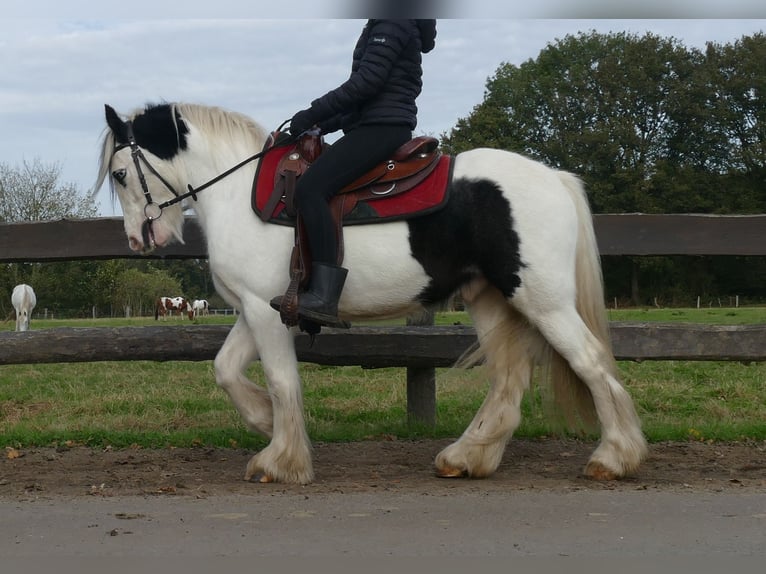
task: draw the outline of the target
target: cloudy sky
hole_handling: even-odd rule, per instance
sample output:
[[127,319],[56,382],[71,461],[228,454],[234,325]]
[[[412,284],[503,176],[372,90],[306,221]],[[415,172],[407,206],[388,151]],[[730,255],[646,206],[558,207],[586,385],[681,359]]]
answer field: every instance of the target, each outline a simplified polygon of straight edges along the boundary
[[[142,10],[142,0],[127,3],[130,12],[111,9],[92,14],[85,8],[92,3],[75,0],[45,2],[4,0],[6,16],[0,22],[0,162],[14,167],[33,160],[61,166],[62,180],[89,191],[94,181],[97,167],[97,147],[104,126],[103,106],[106,102],[125,113],[150,101],[180,101],[216,105],[245,113],[272,130],[312,100],[342,82],[348,75],[352,50],[364,20],[337,17],[323,5],[324,13],[301,12],[298,20],[281,13],[256,14],[251,0],[218,0],[215,18],[191,0],[182,3],[184,10]],[[485,82],[503,61],[517,65],[536,56],[548,44],[579,31],[650,33],[675,37],[687,46],[702,48],[706,42],[728,43],[766,29],[766,19],[720,19],[718,3],[710,3],[710,10],[690,14],[696,19],[608,19],[597,16],[605,13],[596,0],[589,3],[596,9],[577,12],[584,18],[534,18],[542,13],[520,18],[507,17],[508,0],[498,2],[494,9],[476,10],[485,0],[474,0],[470,15],[451,8],[438,23],[437,49],[424,56],[424,90],[418,101],[420,110],[418,132],[437,136],[453,127],[457,119],[468,115],[483,98]],[[111,204],[105,188],[99,195],[101,216],[119,213]],[[728,11],[750,17],[757,8]],[[549,8],[552,4],[543,0],[535,5]],[[726,4],[735,9],[738,0]],[[448,0],[439,7],[454,5]],[[633,12],[613,13],[619,17]]]

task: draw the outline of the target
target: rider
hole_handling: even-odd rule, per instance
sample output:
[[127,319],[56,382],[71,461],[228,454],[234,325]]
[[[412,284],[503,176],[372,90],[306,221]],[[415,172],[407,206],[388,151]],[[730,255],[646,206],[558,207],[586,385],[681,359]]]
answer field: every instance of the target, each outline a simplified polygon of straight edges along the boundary
[[[337,88],[312,101],[309,108],[298,112],[291,118],[290,131],[294,137],[316,127],[325,135],[343,129],[344,135],[321,153],[308,170],[298,179],[295,190],[297,209],[306,230],[312,262],[310,281],[306,291],[298,296],[298,316],[321,325],[344,326],[337,318],[339,300],[348,270],[337,265],[338,246],[329,205],[330,199],[341,189],[390,156],[398,148],[411,139],[417,120],[417,108],[415,101],[422,88],[422,54],[431,51],[435,47],[436,20],[368,20],[355,46],[350,77]],[[272,301],[272,307],[280,308],[281,296]]]

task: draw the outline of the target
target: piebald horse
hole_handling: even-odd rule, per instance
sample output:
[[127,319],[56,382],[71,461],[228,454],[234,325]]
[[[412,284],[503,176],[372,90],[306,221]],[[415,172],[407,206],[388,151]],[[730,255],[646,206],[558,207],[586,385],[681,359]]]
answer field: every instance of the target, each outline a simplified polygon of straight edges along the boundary
[[171,297],[163,296],[156,299],[155,304],[155,320],[162,317],[163,321],[168,313],[172,316],[174,311],[182,319],[186,313],[191,321],[193,317],[193,311],[190,303],[184,297]]
[[193,317],[196,318],[203,316],[209,316],[209,304],[207,300],[203,299],[199,300],[195,299],[192,304],[192,309]]
[[[568,414],[600,424],[601,439],[583,472],[594,479],[615,479],[635,472],[648,450],[632,400],[620,381],[610,342],[599,256],[586,195],[579,178],[516,154],[495,149],[476,149],[455,155],[449,200],[442,210],[408,220],[350,226],[344,230],[347,279],[339,304],[339,318],[350,321],[408,316],[460,292],[476,331],[480,354],[493,379],[487,397],[462,436],[435,456],[435,474],[445,477],[486,477],[496,471],[508,442],[520,422],[520,403],[538,365]],[[263,222],[252,212],[250,194],[256,168],[255,160],[235,170],[199,193],[191,204],[206,238],[211,272],[217,292],[240,313],[214,362],[216,382],[227,392],[248,427],[272,440],[246,464],[245,479],[306,484],[314,479],[311,444],[305,427],[302,392],[294,343],[295,329],[287,329],[268,302],[286,290],[293,237],[293,228]],[[121,204],[129,249],[144,253],[182,239],[184,216],[181,203],[162,206],[183,191],[204,185],[263,148],[269,132],[245,115],[210,106],[165,103],[136,110],[124,118],[108,105],[96,190],[108,179]],[[267,385],[265,389],[246,377],[247,366],[257,358],[261,361]]]

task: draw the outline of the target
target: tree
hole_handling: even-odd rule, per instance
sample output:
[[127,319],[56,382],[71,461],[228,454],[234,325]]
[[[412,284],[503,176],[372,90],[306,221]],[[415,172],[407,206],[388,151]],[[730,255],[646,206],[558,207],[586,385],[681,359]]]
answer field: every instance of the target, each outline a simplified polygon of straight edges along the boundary
[[79,218],[92,217],[97,214],[97,209],[92,199],[85,194],[81,194],[75,185],[70,183],[61,184],[59,180],[61,172],[60,164],[45,165],[38,158],[30,162],[24,161],[21,166],[13,167],[0,162],[0,221],[7,222],[40,221],[62,218]]
[[760,33],[753,36],[745,36],[732,45],[708,44],[706,54],[709,83],[708,89],[711,129],[719,136],[719,146],[724,152],[719,154],[714,168],[720,173],[725,174],[719,205],[728,212],[749,213],[766,211],[766,194],[763,189],[766,184],[766,75],[763,68],[766,57],[766,34]]
[[[74,184],[60,184],[61,167],[57,164],[46,165],[37,159],[31,162],[23,162],[21,166],[13,167],[0,162],[0,223],[52,220],[62,218],[84,218],[96,215],[97,209],[91,198],[80,192]],[[0,291],[8,294],[8,300],[14,285],[23,282],[31,284],[36,291],[39,309],[63,309],[82,311],[92,298],[88,275],[95,263],[78,261],[41,264],[7,264],[0,267]]]
[[455,153],[482,144],[525,153],[552,166],[577,173],[586,180],[592,205],[595,212],[663,211],[663,207],[647,190],[660,160],[674,154],[671,142],[687,140],[689,130],[700,124],[700,119],[691,117],[701,108],[694,101],[693,79],[702,56],[698,51],[688,50],[672,38],[666,39],[650,34],[640,37],[625,33],[604,35],[593,32],[567,37],[543,49],[536,60],[528,60],[519,67],[504,62],[488,82],[484,101],[443,138],[445,146]]

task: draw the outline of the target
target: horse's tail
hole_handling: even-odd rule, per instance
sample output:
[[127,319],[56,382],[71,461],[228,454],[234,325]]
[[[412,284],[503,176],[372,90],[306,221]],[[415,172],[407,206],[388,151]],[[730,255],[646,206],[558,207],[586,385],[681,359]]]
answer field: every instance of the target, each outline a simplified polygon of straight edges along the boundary
[[159,314],[159,310],[161,302],[161,300],[160,299],[156,299],[155,303],[154,318],[156,320],[158,320]]
[[[605,306],[603,279],[600,257],[594,229],[592,215],[584,187],[580,179],[574,175],[566,172],[559,172],[559,177],[570,196],[575,207],[578,223],[575,276],[576,292],[576,309],[583,321],[591,332],[603,347],[603,366],[617,379],[617,366],[613,355],[611,339]],[[548,345],[544,367],[558,412],[565,417],[565,421],[569,427],[581,427],[587,430],[596,430],[598,421],[592,396],[586,384],[575,374],[566,360]]]

